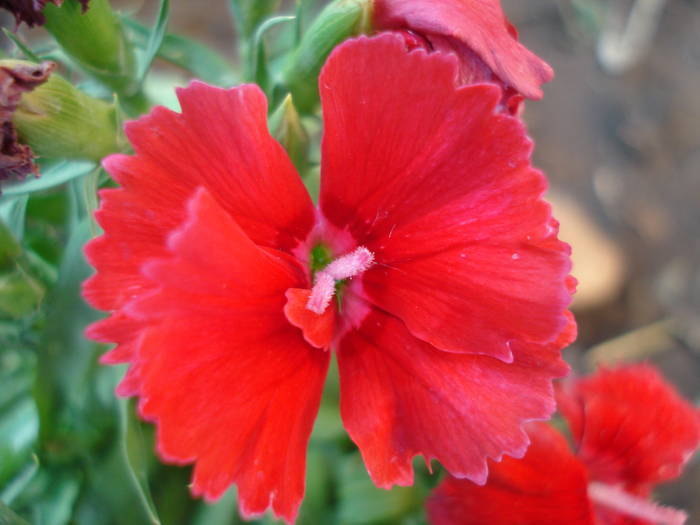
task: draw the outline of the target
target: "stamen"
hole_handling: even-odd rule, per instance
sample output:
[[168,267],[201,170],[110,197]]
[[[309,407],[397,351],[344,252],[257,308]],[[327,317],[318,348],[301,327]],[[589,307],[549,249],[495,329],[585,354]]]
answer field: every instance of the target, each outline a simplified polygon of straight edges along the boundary
[[683,525],[688,517],[685,512],[669,507],[665,507],[628,493],[619,487],[597,482],[590,482],[588,489],[589,498],[598,504],[607,507],[629,516],[649,521],[661,525]]
[[322,270],[316,273],[314,285],[306,307],[315,313],[320,315],[326,310],[335,292],[335,285],[337,281],[354,277],[364,272],[372,265],[374,258],[373,254],[365,247],[358,247],[356,250],[337,259],[332,262]]

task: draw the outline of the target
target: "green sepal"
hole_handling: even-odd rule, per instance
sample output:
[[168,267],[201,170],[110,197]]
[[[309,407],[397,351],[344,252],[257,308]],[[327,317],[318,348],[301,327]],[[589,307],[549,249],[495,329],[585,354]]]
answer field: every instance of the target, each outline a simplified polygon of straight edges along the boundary
[[270,117],[268,123],[271,134],[275,137],[286,150],[291,160],[301,175],[303,176],[307,167],[307,159],[309,147],[309,136],[302,122],[299,114],[295,106],[291,94],[287,96],[280,105]]
[[128,96],[134,95],[138,92],[140,85],[138,68],[133,48],[125,36],[119,17],[111,8],[108,0],[90,0],[88,10],[83,13],[81,4],[76,0],[65,0],[60,7],[48,3],[43,12],[46,19],[45,26],[67,54],[86,72],[117,93]]
[[98,161],[108,154],[120,151],[123,147],[123,139],[117,127],[117,109],[115,105],[89,96],[54,73],[45,83],[28,93],[23,94],[20,104],[12,118],[22,142],[29,144],[35,154],[41,157],[90,160]]
[[318,76],[326,59],[335,46],[348,38],[369,31],[369,22],[371,18],[372,0],[335,0],[322,11],[306,31],[299,46],[293,54],[284,74],[284,81],[287,88],[292,94],[298,109],[303,113],[308,113],[314,110],[319,101],[318,82]]

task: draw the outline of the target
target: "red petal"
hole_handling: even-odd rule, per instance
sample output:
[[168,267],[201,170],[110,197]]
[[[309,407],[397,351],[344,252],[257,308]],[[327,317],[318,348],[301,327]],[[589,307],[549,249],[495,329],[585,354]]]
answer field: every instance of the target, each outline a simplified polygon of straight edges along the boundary
[[642,364],[611,370],[601,370],[597,374],[562,387],[559,391],[560,407],[572,426],[572,433],[578,442],[579,456],[589,468],[593,479],[613,484],[624,483],[633,488],[646,484],[654,484],[672,479],[680,475],[683,467],[692,454],[700,445],[700,417],[697,409],[680,397],[673,387],[664,380],[651,365]]
[[[284,249],[291,248],[307,235],[313,220],[313,209],[304,187],[283,150],[267,131],[265,97],[256,86],[247,86],[224,90],[196,82],[179,92],[183,113],[179,114],[160,107],[138,120],[127,125],[127,132],[136,151],[136,156],[112,155],[104,161],[105,167],[123,188],[101,191],[101,206],[95,215],[105,234],[86,245],[86,256],[98,273],[84,283],[83,292],[87,301],[98,309],[117,312],[129,301],[152,290],[153,284],[142,275],[141,268],[151,258],[166,256],[166,237],[185,220],[187,201],[199,186],[205,186],[257,243]],[[106,359],[128,360],[138,331],[137,323],[132,320],[133,330],[105,331],[105,324],[88,331],[88,336],[118,343],[118,347]],[[123,323],[127,314],[121,311],[118,315]]]
[[355,240],[374,253],[377,264],[362,276],[368,301],[402,319],[413,334],[444,350],[485,354],[510,360],[509,345],[515,340],[550,342],[566,325],[564,312],[571,298],[565,282],[570,266],[568,246],[558,241],[549,206],[540,198],[547,184],[541,173],[530,167],[531,144],[521,123],[515,118],[493,113],[500,94],[496,87],[483,85],[455,88],[455,61],[442,54],[427,54],[421,50],[406,52],[402,37],[387,34],[371,39],[360,39],[338,46],[326,64],[320,82],[325,117],[321,209],[328,220],[339,229],[347,228]]
[[587,494],[587,475],[584,465],[570,452],[568,443],[563,436],[546,424],[538,423],[527,426],[531,443],[523,459],[504,458],[500,463],[490,463],[490,472],[487,484],[483,486],[449,476],[437,487],[427,504],[430,525],[593,525],[595,521]]
[[408,29],[425,34],[429,38],[433,35],[452,38],[456,44],[463,45],[466,51],[475,53],[494,73],[498,77],[528,97],[538,99],[542,97],[541,84],[550,81],[553,77],[552,68],[517,41],[517,36],[511,33],[512,26],[506,20],[498,0],[376,0],[374,4],[374,19],[376,27],[382,29]]
[[336,309],[333,302],[325,309],[324,313],[320,315],[315,313],[307,308],[307,304],[312,291],[308,289],[303,289],[293,288],[286,291],[287,304],[286,302],[284,310],[286,317],[291,324],[301,329],[305,340],[310,344],[317,348],[328,349],[331,343],[333,336],[335,320],[335,313]]
[[338,353],[341,389],[341,414],[350,436],[359,446],[371,477],[378,486],[387,488],[395,484],[409,485],[413,478],[411,459],[419,453],[428,460],[436,458],[455,476],[484,484],[487,474],[486,458],[500,458],[503,453],[518,457],[524,455],[528,441],[520,425],[529,420],[547,418],[555,408],[551,379],[564,375],[569,368],[559,358],[560,344],[542,345],[513,343],[514,362],[510,364],[489,357],[441,352],[411,335],[399,320],[376,310],[369,314],[359,329],[351,332],[340,342]]
[[[263,92],[255,85],[246,85],[227,90],[213,87],[196,81],[186,88],[177,90],[183,114],[156,112],[127,125],[127,134],[135,149],[137,158],[147,159],[168,175],[169,182],[185,190],[189,196],[198,185],[205,186],[225,210],[231,214],[255,243],[280,249],[291,249],[305,239],[313,224],[314,214],[310,198],[285,151],[269,134],[267,126],[267,104]],[[134,175],[141,177],[146,176],[143,172]],[[119,180],[126,187],[128,182]]]
[[245,516],[258,515],[271,506],[276,514],[292,522],[304,493],[305,450],[317,410],[330,355],[309,346],[284,316],[285,290],[305,284],[306,276],[298,264],[283,254],[258,247],[206,190],[200,189],[190,204],[187,222],[169,239],[170,256],[147,264],[145,272],[159,288],[129,304],[127,310],[135,318],[148,325],[140,341],[135,362],[139,370],[140,414],[158,424],[157,450],[164,459],[179,463],[194,462],[193,492],[211,500],[220,496],[232,482],[237,484],[241,511]]

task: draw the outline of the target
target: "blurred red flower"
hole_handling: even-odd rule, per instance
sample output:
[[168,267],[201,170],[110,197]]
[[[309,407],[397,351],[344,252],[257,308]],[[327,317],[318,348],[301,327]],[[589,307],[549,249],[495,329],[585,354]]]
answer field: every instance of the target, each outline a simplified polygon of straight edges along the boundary
[[253,85],[224,90],[196,82],[178,92],[182,114],[159,107],[126,128],[135,156],[113,155],[103,163],[122,188],[103,190],[97,218],[105,233],[86,247],[87,256],[98,271],[83,287],[88,302],[112,316],[88,328],[91,339],[119,344],[103,360],[131,365],[118,390],[121,395],[138,395],[140,416],[158,423],[157,445],[161,458],[178,463],[195,463],[192,492],[213,500],[236,482],[242,515],[253,516],[272,506],[275,513],[292,522],[303,495],[305,454],[332,350],[337,354],[341,385],[341,413],[346,428],[360,449],[372,480],[380,487],[412,484],[414,455],[438,459],[452,474],[483,483],[487,476],[486,457],[523,456],[528,442],[522,423],[549,417],[555,407],[551,380],[568,372],[559,352],[576,335],[573,319],[567,311],[572,286],[568,246],[557,240],[557,224],[542,197],[547,181],[530,163],[532,145],[518,119],[496,112],[501,90],[495,85],[455,87],[455,57],[411,51],[396,34],[348,41],[334,50],[319,79],[324,116],[320,202],[316,209],[282,147],[267,133],[265,96]]
[[430,49],[455,53],[460,59],[459,77],[461,83],[495,82],[503,88],[502,106],[513,114],[517,113],[523,98],[539,99],[543,96],[540,86],[553,78],[553,72],[550,66],[518,42],[516,29],[506,18],[501,8],[499,0],[373,0],[373,21],[376,29],[409,30],[425,41],[425,46]]
[[651,365],[635,365],[612,370],[603,370],[588,378],[566,384],[558,393],[560,408],[569,425],[575,444],[573,453],[562,435],[544,423],[531,423],[527,429],[532,442],[523,460],[506,458],[499,464],[492,464],[488,484],[480,486],[448,476],[431,497],[427,505],[432,525],[490,524],[617,525],[681,525],[686,517],[683,512],[654,504],[649,498],[655,485],[679,476],[684,465],[700,444],[700,412],[679,396]]

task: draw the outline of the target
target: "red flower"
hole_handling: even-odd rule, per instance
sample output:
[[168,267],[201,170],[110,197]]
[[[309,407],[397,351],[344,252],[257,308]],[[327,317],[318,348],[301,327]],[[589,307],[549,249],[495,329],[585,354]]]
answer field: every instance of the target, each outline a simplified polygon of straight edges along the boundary
[[508,21],[502,11],[499,0],[374,0],[374,25],[380,29],[408,30],[425,39],[427,47],[437,50],[455,52],[460,58],[460,83],[495,82],[503,88],[503,104],[513,115],[517,112],[523,97],[539,99],[543,96],[540,85],[553,79],[553,72],[550,66],[518,42],[516,29]]
[[484,483],[487,475],[486,458],[524,454],[528,441],[521,425],[527,420],[548,418],[555,406],[550,380],[567,372],[559,350],[574,337],[575,325],[565,309],[570,299],[569,248],[556,239],[557,226],[541,196],[547,182],[530,164],[531,144],[520,121],[494,111],[501,92],[495,85],[455,87],[456,60],[450,56],[407,50],[395,34],[347,41],[333,52],[319,78],[325,126],[320,204],[316,209],[285,152],[267,133],[265,98],[255,85],[223,90],[197,82],[179,92],[182,114],[160,108],[126,127],[136,155],[108,157],[104,164],[122,188],[103,190],[97,217],[105,233],[87,246],[87,256],[99,272],[85,284],[84,295],[96,308],[111,311],[111,317],[90,327],[89,337],[119,345],[105,356],[105,362],[131,364],[118,392],[140,396],[140,416],[158,423],[157,448],[164,460],[194,464],[193,492],[212,500],[236,482],[243,516],[256,515],[271,506],[276,514],[292,522],[303,494],[305,453],[332,350],[337,353],[341,384],[341,415],[351,437],[358,444],[372,479],[381,487],[412,484],[412,457],[437,458],[452,474]]
[[613,370],[603,370],[595,375],[568,385],[559,392],[560,409],[567,420],[575,442],[575,456],[562,435],[543,423],[530,424],[528,430],[532,443],[523,460],[507,459],[492,466],[488,483],[482,487],[449,476],[429,499],[428,509],[432,525],[490,524],[616,525],[682,524],[686,518],[683,512],[653,504],[649,498],[654,485],[678,477],[684,465],[700,444],[700,419],[698,411],[679,396],[650,365],[637,365]]

